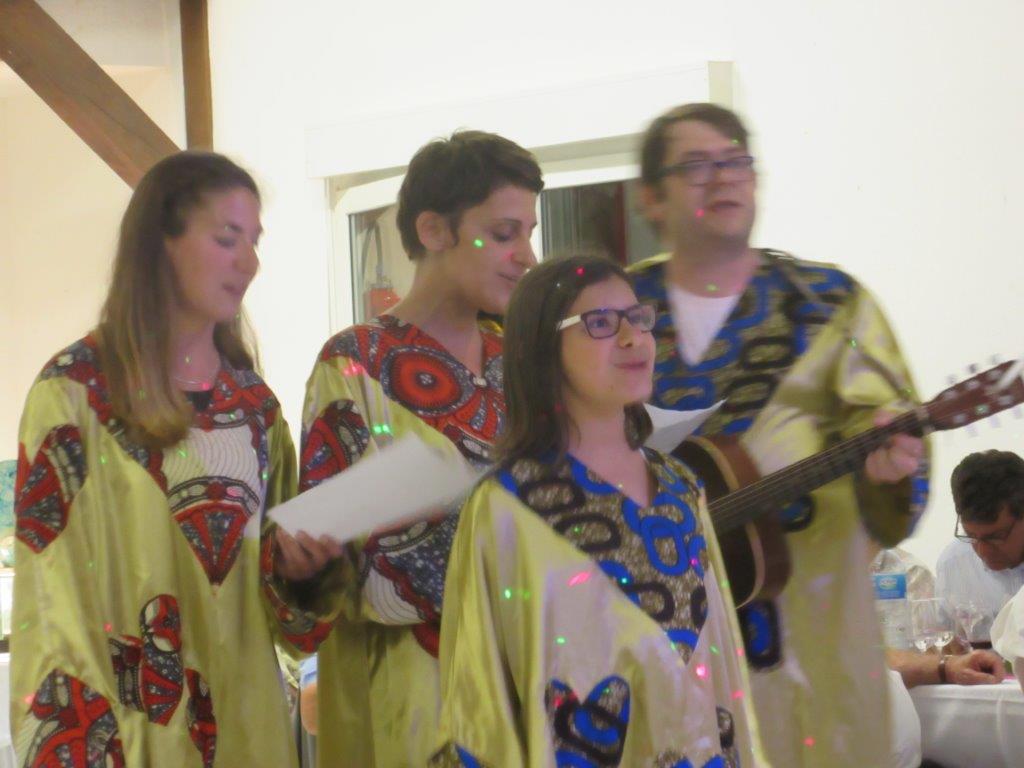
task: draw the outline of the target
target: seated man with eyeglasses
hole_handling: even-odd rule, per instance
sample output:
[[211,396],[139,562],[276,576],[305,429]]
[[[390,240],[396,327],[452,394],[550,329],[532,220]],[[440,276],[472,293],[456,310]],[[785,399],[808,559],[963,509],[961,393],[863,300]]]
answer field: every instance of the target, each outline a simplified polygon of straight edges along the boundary
[[990,632],[992,623],[999,611],[1024,585],[1024,526],[1020,523],[1024,514],[1024,458],[1010,451],[989,450],[970,454],[955,468],[951,478],[952,491],[957,517],[954,534],[956,539],[943,550],[937,562],[936,596],[944,598],[952,605],[972,603],[981,615],[969,638],[972,647],[990,647]]
[[[715,104],[685,104],[653,120],[641,146],[641,199],[668,252],[634,265],[637,298],[657,302],[655,384],[652,405],[677,410],[704,408],[724,399],[724,405],[701,426],[703,436],[734,435],[763,475],[807,458],[910,407],[914,396],[910,375],[884,314],[866,289],[837,266],[797,259],[781,252],[753,247],[750,241],[756,208],[756,172],[746,129],[736,114]],[[884,661],[868,574],[871,539],[890,548],[909,534],[923,509],[927,488],[927,467],[922,440],[900,434],[850,474],[803,496],[780,511],[793,568],[788,582],[777,598],[757,600],[739,611],[758,722],[771,764],[788,768],[847,768],[885,765],[891,752]]]

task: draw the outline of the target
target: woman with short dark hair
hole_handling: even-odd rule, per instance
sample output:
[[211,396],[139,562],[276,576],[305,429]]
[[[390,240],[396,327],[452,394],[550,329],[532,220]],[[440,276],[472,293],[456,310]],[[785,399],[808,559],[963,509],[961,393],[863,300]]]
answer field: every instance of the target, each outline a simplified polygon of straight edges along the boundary
[[[440,452],[482,468],[491,461],[491,447],[504,426],[504,400],[501,378],[502,334],[480,314],[503,314],[517,281],[536,262],[530,238],[536,223],[536,199],[543,185],[539,165],[528,151],[496,133],[461,131],[423,146],[411,160],[399,194],[397,220],[407,254],[416,264],[409,294],[384,314],[341,331],[325,343],[308,381],[304,411],[300,488],[308,489],[344,471],[402,436],[414,434]],[[348,542],[344,558],[327,543],[300,534],[294,547],[285,539],[275,555],[275,594],[287,635],[310,651],[319,648],[317,691],[318,755],[321,764],[382,768],[425,765],[435,744],[439,691],[437,648],[445,568],[457,517],[440,509],[435,517]]]

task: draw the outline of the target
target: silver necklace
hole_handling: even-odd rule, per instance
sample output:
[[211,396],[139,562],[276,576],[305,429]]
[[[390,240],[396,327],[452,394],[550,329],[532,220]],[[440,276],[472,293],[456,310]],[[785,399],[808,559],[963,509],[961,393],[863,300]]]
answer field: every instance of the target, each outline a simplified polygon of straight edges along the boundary
[[[200,386],[205,389],[211,389],[216,378],[220,370],[219,362],[217,366],[210,375],[199,379],[188,379],[177,375],[171,372],[171,379],[178,384],[189,386]],[[186,363],[190,362],[190,358],[186,358]]]

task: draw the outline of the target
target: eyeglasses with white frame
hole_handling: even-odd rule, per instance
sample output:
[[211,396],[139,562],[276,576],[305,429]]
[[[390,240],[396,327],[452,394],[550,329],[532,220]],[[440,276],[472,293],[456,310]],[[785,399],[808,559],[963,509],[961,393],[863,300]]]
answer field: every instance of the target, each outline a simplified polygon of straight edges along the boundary
[[631,326],[642,332],[652,331],[656,321],[656,307],[654,303],[642,302],[624,309],[602,308],[587,311],[564,319],[557,325],[556,330],[560,331],[581,322],[588,335],[595,339],[614,337],[619,331],[624,317]]

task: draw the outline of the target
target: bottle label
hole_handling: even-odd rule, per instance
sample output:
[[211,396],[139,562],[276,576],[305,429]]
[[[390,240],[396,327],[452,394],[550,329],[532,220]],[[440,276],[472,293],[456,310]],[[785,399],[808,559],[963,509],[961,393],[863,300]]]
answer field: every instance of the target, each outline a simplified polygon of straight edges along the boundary
[[877,599],[883,600],[888,599],[905,599],[907,594],[906,579],[906,573],[881,573],[873,575],[875,594]]

